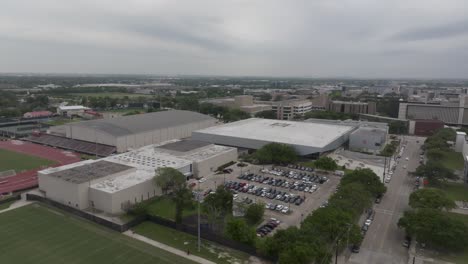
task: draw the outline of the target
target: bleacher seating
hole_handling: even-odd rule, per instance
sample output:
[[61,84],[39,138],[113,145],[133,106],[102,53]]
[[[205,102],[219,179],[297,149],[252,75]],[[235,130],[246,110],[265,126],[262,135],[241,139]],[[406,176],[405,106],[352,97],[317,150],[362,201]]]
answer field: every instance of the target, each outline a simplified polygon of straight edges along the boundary
[[37,135],[33,135],[26,138],[24,140],[36,143],[55,147],[92,155],[104,156],[108,156],[116,151],[116,148],[113,146],[98,144],[90,142],[62,137],[54,135],[46,134],[39,134]]

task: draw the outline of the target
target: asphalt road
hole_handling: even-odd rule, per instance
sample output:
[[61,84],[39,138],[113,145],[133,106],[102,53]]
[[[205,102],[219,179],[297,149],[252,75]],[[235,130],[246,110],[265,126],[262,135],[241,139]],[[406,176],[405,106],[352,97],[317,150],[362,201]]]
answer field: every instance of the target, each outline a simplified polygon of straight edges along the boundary
[[[390,182],[387,185],[387,191],[380,204],[373,206],[376,213],[374,220],[366,234],[359,253],[351,255],[347,263],[354,264],[404,264],[408,263],[408,249],[402,246],[404,238],[404,230],[397,228],[397,222],[405,210],[409,209],[408,203],[408,199],[414,185],[414,179],[408,176],[408,171],[414,171],[419,164],[420,148],[424,141],[423,138],[405,136],[404,139],[407,143],[405,149],[401,158],[397,164],[396,169]],[[410,161],[405,161],[407,156]],[[402,168],[406,165],[406,169]]]

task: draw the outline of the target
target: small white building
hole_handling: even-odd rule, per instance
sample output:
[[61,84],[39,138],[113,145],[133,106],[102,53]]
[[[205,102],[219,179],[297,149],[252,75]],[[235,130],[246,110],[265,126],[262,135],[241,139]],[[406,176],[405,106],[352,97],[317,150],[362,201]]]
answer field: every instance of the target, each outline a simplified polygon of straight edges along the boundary
[[234,148],[215,145],[203,142],[187,140],[174,142],[163,145],[151,145],[129,152],[97,160],[89,160],[54,168],[38,171],[39,188],[47,198],[81,210],[93,208],[113,215],[122,213],[131,205],[161,194],[160,188],[156,187],[153,181],[157,169],[165,167],[175,168],[187,176],[205,177],[213,174],[218,167],[232,161],[237,161],[237,150]]
[[75,105],[73,106],[58,106],[57,109],[57,114],[70,117],[76,115],[81,116],[86,110],[90,110],[90,108],[79,105]]
[[349,149],[355,151],[362,151],[374,153],[378,153],[385,145],[386,140],[387,136],[387,130],[385,129],[374,127],[360,127],[349,135]]

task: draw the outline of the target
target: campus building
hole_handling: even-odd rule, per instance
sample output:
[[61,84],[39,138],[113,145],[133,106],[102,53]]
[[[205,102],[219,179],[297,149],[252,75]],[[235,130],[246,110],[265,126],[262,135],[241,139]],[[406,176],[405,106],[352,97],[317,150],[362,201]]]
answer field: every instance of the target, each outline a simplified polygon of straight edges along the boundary
[[174,141],[163,145],[151,145],[132,151],[96,160],[87,160],[55,168],[50,168],[38,172],[39,189],[47,198],[81,210],[94,209],[113,215],[122,213],[132,205],[155,196],[161,195],[161,189],[155,185],[154,178],[159,168],[170,167],[178,170],[186,176],[204,177],[214,174],[218,167],[237,160],[237,150],[231,147],[221,146],[193,140]]

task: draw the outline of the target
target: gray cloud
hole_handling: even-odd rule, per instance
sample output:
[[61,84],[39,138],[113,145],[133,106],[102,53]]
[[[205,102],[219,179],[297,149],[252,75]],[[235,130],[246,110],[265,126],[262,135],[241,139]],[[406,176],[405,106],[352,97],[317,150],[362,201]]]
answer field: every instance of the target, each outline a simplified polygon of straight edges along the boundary
[[429,40],[438,39],[442,39],[460,36],[463,35],[468,35],[468,20],[464,20],[459,22],[447,24],[440,25],[436,25],[431,27],[425,27],[403,31],[399,33],[392,37],[394,40],[411,41]]
[[391,0],[387,1],[365,0],[294,0],[290,1],[274,0],[246,0],[230,1],[208,0],[187,1],[177,0],[87,0],[75,1],[53,0],[4,0],[0,13],[0,72],[50,72],[180,74],[302,76],[405,77],[467,77],[468,67],[467,41],[468,37],[467,7],[462,0]]

